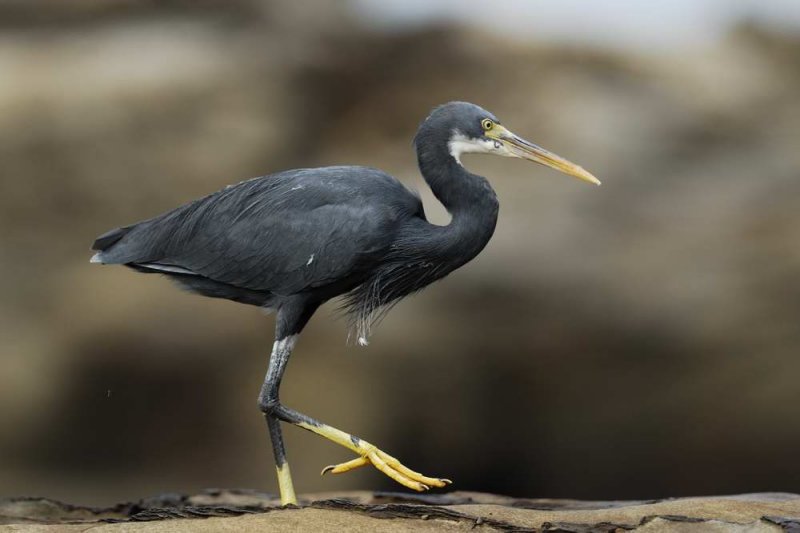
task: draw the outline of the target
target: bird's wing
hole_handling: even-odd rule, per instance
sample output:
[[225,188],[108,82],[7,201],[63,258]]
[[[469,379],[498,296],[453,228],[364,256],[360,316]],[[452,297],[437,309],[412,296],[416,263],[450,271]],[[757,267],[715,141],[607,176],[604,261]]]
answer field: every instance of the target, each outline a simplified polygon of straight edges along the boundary
[[365,180],[352,180],[345,167],[334,167],[341,170],[319,169],[292,171],[243,182],[156,218],[133,226],[100,256],[103,262],[144,264],[166,272],[191,273],[242,288],[288,295],[310,287],[317,287],[359,275],[387,250],[398,223],[406,215],[413,215],[419,200],[382,172]]

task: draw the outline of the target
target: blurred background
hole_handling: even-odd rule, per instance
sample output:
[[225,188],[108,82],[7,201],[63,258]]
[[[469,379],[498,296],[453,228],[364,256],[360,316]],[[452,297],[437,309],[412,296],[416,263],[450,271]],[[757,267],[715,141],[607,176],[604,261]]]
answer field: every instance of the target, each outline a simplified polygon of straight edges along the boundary
[[[376,330],[367,349],[346,344],[347,331],[333,301],[316,314],[297,347],[281,391],[286,404],[377,443],[415,469],[455,479],[454,488],[532,497],[618,499],[768,491],[800,491],[800,277],[800,5],[793,1],[558,2],[412,1],[289,2],[267,1],[5,0],[0,9],[0,496],[36,495],[98,505],[169,491],[186,492],[217,486],[276,491],[271,449],[256,401],[272,341],[273,321],[254,308],[188,295],[161,278],[88,263],[90,243],[105,230],[143,219],[245,178],[293,167],[354,163],[379,167],[421,191],[430,217],[440,224],[449,220],[418,175],[410,143],[417,125],[434,105],[455,99],[473,101],[492,111],[514,131],[588,168],[604,182],[600,189],[521,161],[467,156],[467,167],[490,178],[501,200],[496,236],[478,258],[429,290],[400,304]],[[299,492],[400,488],[372,469],[320,478],[322,466],[352,458],[350,453],[297,428],[286,428],[289,458]]]

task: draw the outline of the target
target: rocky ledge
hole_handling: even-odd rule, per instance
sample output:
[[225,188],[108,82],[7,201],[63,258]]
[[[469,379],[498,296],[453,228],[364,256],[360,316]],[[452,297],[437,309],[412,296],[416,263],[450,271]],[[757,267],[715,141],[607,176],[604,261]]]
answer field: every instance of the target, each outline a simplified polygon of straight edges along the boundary
[[76,532],[90,530],[94,533],[147,532],[205,532],[228,531],[254,532],[291,531],[335,532],[470,531],[555,531],[572,532],[665,531],[800,532],[800,494],[766,493],[640,501],[591,501],[513,498],[482,493],[456,492],[439,495],[413,495],[393,493],[353,492],[310,495],[301,498],[300,507],[281,508],[273,495],[244,490],[209,490],[193,496],[168,494],[107,508],[82,507],[40,498],[13,498],[0,501],[0,532]]

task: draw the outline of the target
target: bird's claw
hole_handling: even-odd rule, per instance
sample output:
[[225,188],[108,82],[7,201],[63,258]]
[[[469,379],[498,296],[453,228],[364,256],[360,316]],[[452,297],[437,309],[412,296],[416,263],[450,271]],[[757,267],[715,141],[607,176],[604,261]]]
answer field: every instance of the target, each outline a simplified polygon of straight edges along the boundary
[[336,474],[344,473],[357,468],[370,464],[389,477],[406,487],[420,492],[428,490],[432,487],[443,487],[453,482],[449,479],[428,477],[405,467],[399,460],[374,447],[366,450],[364,455],[352,460],[340,464],[327,466],[322,470],[321,475],[329,473]]

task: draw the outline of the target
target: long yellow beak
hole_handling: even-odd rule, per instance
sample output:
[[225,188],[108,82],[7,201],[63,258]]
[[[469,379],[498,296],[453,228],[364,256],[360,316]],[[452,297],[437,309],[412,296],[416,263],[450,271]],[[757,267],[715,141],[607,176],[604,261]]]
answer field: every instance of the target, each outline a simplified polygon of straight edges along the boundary
[[518,136],[499,124],[495,124],[492,130],[488,131],[486,135],[502,143],[508,150],[510,156],[530,160],[596,185],[602,184],[596,177],[581,167],[553,153]]

